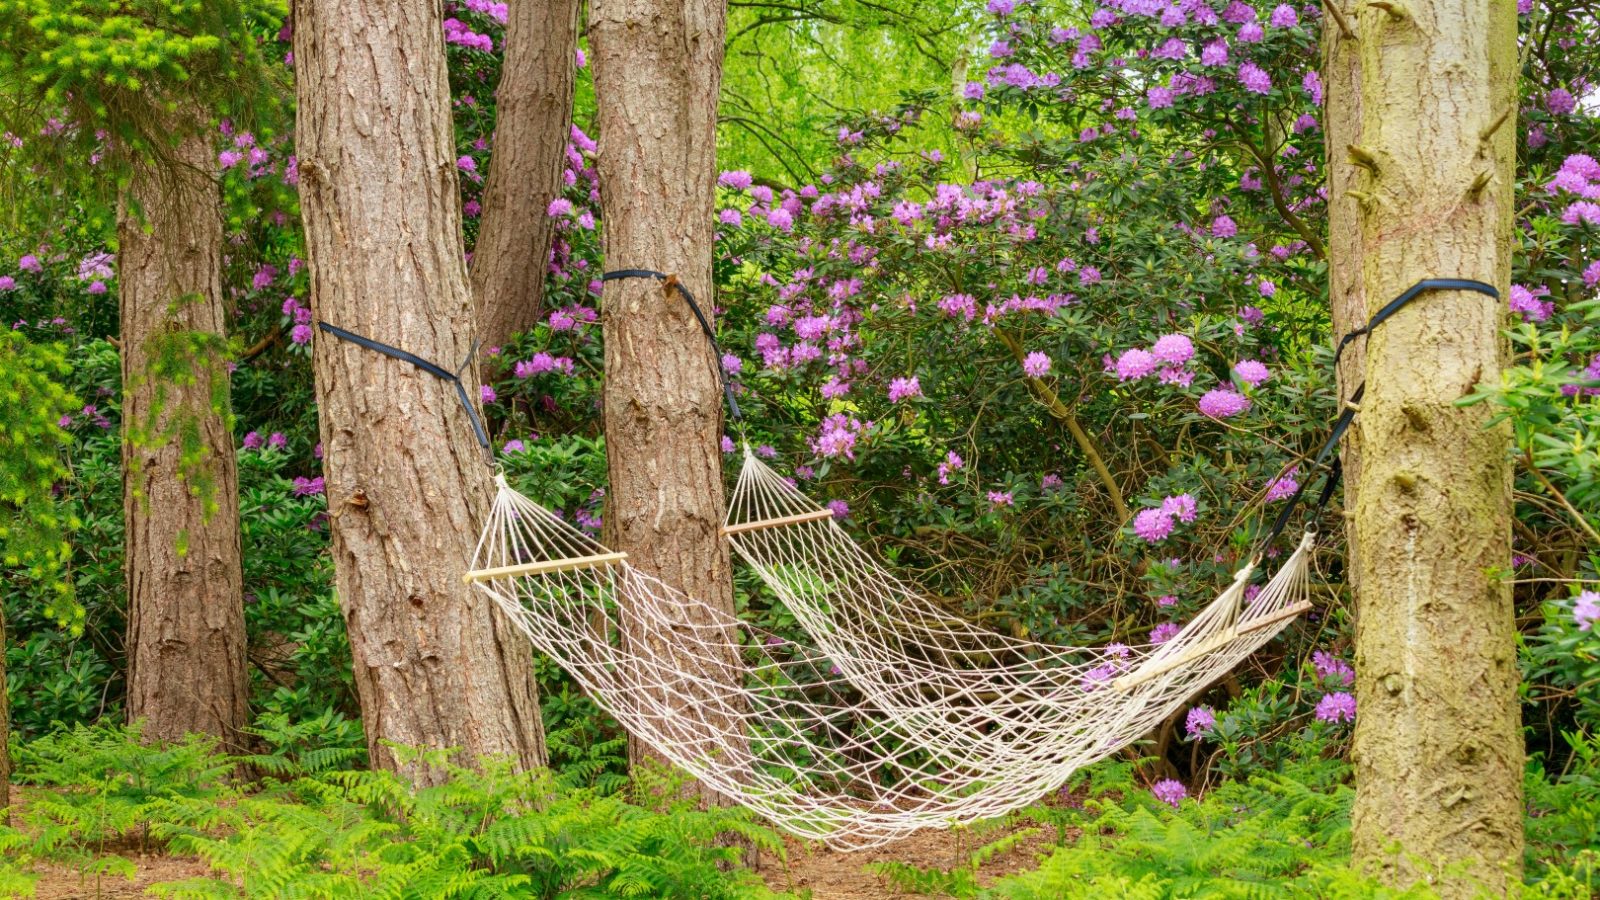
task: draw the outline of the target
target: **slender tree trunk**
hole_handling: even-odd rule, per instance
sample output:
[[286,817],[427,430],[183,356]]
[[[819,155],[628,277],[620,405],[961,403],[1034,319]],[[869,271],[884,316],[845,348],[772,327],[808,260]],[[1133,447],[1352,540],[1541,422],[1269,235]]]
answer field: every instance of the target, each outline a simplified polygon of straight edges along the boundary
[[566,147],[570,136],[580,0],[511,0],[505,35],[505,57],[496,96],[496,128],[483,200],[483,214],[471,265],[472,288],[478,304],[479,335],[486,346],[502,346],[516,333],[532,328],[542,317],[544,288],[554,228],[546,209],[561,192]]
[[121,204],[118,221],[121,355],[123,384],[125,567],[128,602],[128,717],[145,720],[144,738],[157,744],[181,740],[188,733],[205,733],[236,747],[239,729],[248,723],[248,691],[236,464],[224,358],[225,310],[221,284],[222,214],[213,153],[203,133],[182,140],[169,164],[136,166]]
[[[1474,292],[1426,294],[1369,336],[1360,427],[1363,477],[1356,513],[1361,589],[1357,628],[1357,717],[1354,754],[1358,793],[1353,815],[1353,856],[1398,885],[1451,863],[1467,865],[1466,874],[1437,876],[1436,887],[1444,897],[1502,896],[1521,871],[1523,749],[1519,723],[1515,637],[1509,581],[1511,498],[1508,432],[1485,426],[1490,409],[1454,405],[1479,382],[1497,380],[1504,351],[1499,334],[1506,306]],[[1508,290],[1514,189],[1515,8],[1511,0],[1409,0],[1388,8],[1366,4],[1360,14],[1362,145],[1376,166],[1362,175],[1362,260],[1366,297],[1385,301],[1424,277],[1475,278]]]
[[[1347,161],[1349,145],[1361,145],[1362,115],[1359,41],[1343,32],[1340,19],[1330,15],[1323,18],[1322,41],[1323,58],[1325,161],[1328,190],[1328,286],[1334,344],[1368,319],[1362,264],[1359,201],[1351,192],[1359,192],[1361,169]],[[1360,475],[1359,429],[1348,429],[1341,447],[1343,506],[1346,512],[1345,533],[1348,557],[1345,576],[1353,598],[1357,587],[1354,519]],[[1363,379],[1366,342],[1359,337],[1344,349],[1336,374],[1340,404],[1346,403]],[[1356,12],[1349,0],[1327,0],[1350,8],[1342,20],[1352,21]]]
[[[313,354],[338,593],[348,628],[358,693],[373,765],[401,768],[385,742],[432,748],[458,747],[473,757],[508,756],[522,766],[543,765],[545,753],[529,644],[486,598],[463,584],[491,491],[490,473],[453,386],[400,361],[320,333]],[[439,0],[302,0],[296,7],[297,143],[314,317],[455,369],[469,353],[474,317],[460,238],[460,210]],[[435,781],[440,773],[412,765],[404,773],[421,784]],[[461,375],[476,395],[475,363]]]
[[[677,276],[711,315],[716,105],[721,74],[725,10],[722,0],[594,0],[590,17],[599,120],[599,165],[607,267],[656,269]],[[630,554],[631,563],[711,605],[732,612],[731,568],[720,528],[725,512],[721,453],[722,413],[714,355],[681,294],[650,279],[608,281],[603,296],[606,371],[604,401],[609,480],[607,524],[612,545]],[[648,751],[633,741],[629,756],[638,762]]]

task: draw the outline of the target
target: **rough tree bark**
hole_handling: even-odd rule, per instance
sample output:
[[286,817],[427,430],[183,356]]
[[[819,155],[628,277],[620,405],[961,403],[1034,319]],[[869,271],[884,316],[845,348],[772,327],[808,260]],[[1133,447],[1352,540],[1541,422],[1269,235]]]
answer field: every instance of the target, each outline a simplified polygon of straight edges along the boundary
[[[1348,147],[1361,145],[1361,115],[1360,46],[1353,34],[1344,34],[1355,11],[1343,12],[1347,0],[1327,0],[1340,6],[1339,14],[1323,18],[1322,36],[1324,99],[1325,168],[1328,188],[1328,287],[1334,345],[1353,329],[1362,326],[1368,318],[1363,276],[1359,205],[1356,196],[1361,169],[1347,162]],[[1356,573],[1354,519],[1360,475],[1359,429],[1348,429],[1341,446],[1343,508],[1346,512],[1345,534],[1349,556],[1345,579],[1354,597],[1358,582]],[[1358,338],[1345,348],[1336,372],[1338,397],[1342,405],[1363,381],[1366,342]]]
[[[176,742],[191,732],[212,735],[234,749],[249,712],[236,461],[226,402],[226,380],[220,348],[226,318],[221,282],[223,224],[214,155],[204,134],[184,138],[168,161],[135,165],[118,214],[121,363],[123,382],[125,569],[128,603],[127,713],[130,720],[145,720],[144,739],[157,743]],[[183,351],[173,339],[186,332],[213,344],[209,352],[196,342]],[[204,455],[196,473],[183,458],[197,450]]]
[[[543,765],[545,754],[529,645],[484,597],[462,584],[491,491],[490,474],[453,386],[398,360],[319,333],[313,352],[337,588],[351,643],[356,684],[372,762],[427,784],[440,775],[421,766],[401,767],[383,741],[433,748],[457,747],[473,757],[506,755],[522,766]],[[297,143],[314,317],[416,354],[453,370],[469,353],[474,316],[463,254],[440,0],[304,0],[296,5]],[[476,394],[476,364],[461,375]]]
[[[1361,435],[1363,478],[1356,511],[1361,592],[1356,636],[1358,713],[1354,740],[1357,798],[1353,815],[1353,856],[1398,885],[1450,863],[1466,863],[1466,874],[1435,876],[1441,896],[1466,898],[1481,888],[1498,897],[1521,871],[1523,758],[1510,584],[1501,577],[1509,563],[1511,502],[1508,432],[1485,426],[1490,409],[1454,405],[1480,381],[1496,381],[1504,351],[1499,335],[1506,305],[1473,292],[1427,293],[1368,337]],[[1508,291],[1514,182],[1515,5],[1509,0],[1410,0],[1363,6],[1360,16],[1362,143],[1355,156],[1372,161],[1361,177],[1361,253],[1366,296],[1377,304],[1426,277],[1471,277]]]
[[[594,0],[590,29],[599,118],[599,166],[607,267],[656,269],[677,276],[711,315],[712,286],[711,259],[715,180],[715,124],[726,12],[722,0]],[[604,402],[609,481],[607,521],[611,545],[630,554],[632,563],[716,607],[732,612],[731,570],[727,547],[719,533],[724,514],[721,399],[714,355],[682,296],[652,279],[608,281],[603,296],[606,376]],[[637,761],[648,755],[645,747],[631,741],[630,757]]]
[[533,327],[542,317],[545,278],[554,230],[547,206],[561,193],[565,153],[571,127],[580,0],[511,0],[504,41],[505,58],[496,94],[497,118],[483,201],[483,212],[471,264],[472,289],[477,301],[479,336],[488,347],[503,346],[513,334]]

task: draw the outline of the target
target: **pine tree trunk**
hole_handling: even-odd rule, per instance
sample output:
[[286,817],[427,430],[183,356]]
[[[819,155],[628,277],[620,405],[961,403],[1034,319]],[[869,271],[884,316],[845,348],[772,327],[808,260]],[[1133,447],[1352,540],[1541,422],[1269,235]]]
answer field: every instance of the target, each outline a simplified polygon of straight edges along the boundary
[[[1466,863],[1467,874],[1440,876],[1436,886],[1446,898],[1476,896],[1475,879],[1492,895],[1502,896],[1521,871],[1523,747],[1519,724],[1515,634],[1509,581],[1511,496],[1508,432],[1485,426],[1491,409],[1454,405],[1480,382],[1498,380],[1506,302],[1463,291],[1425,294],[1367,338],[1366,391],[1360,420],[1363,473],[1356,515],[1361,589],[1357,628],[1356,802],[1353,817],[1353,856],[1397,885],[1448,863]],[[1512,242],[1517,11],[1511,0],[1409,0],[1388,10],[1367,4],[1360,14],[1362,144],[1377,168],[1361,177],[1362,260],[1366,296],[1376,306],[1425,277],[1457,277],[1487,281],[1507,293]]]
[[[1333,337],[1336,343],[1368,319],[1363,275],[1359,204],[1350,191],[1357,191],[1362,170],[1347,162],[1348,146],[1361,144],[1361,118],[1360,43],[1344,34],[1337,18],[1329,14],[1323,19],[1322,38],[1323,59],[1325,159],[1328,193],[1328,284]],[[1344,571],[1353,598],[1357,585],[1354,520],[1360,476],[1359,428],[1348,429],[1341,446],[1343,504],[1347,517],[1344,526],[1349,558]],[[1347,402],[1363,379],[1366,341],[1359,338],[1344,348],[1336,373],[1340,404]],[[1355,16],[1355,7],[1347,0],[1327,0],[1341,4],[1346,22]]]
[[[716,106],[721,72],[725,9],[720,0],[594,0],[590,27],[599,118],[599,165],[607,268],[647,268],[676,275],[711,316]],[[608,281],[603,296],[606,375],[604,402],[609,481],[607,520],[609,542],[641,569],[722,610],[733,611],[729,552],[719,532],[724,516],[721,397],[716,374],[717,360],[682,295],[650,279]],[[637,763],[649,754],[645,747],[631,741],[630,756]]]
[[[236,750],[240,728],[247,724],[248,695],[236,460],[221,349],[226,317],[221,282],[223,226],[215,159],[204,134],[184,139],[169,164],[136,166],[119,211],[120,338],[123,387],[125,570],[128,601],[127,713],[130,720],[145,720],[144,739],[157,743],[175,742],[192,732],[212,735]],[[182,348],[175,339],[185,334],[195,340]],[[196,468],[184,460],[203,453]]]
[[513,334],[529,329],[540,320],[554,221],[547,213],[550,202],[561,194],[565,154],[571,129],[580,0],[511,0],[504,41],[504,62],[496,96],[496,128],[483,199],[483,213],[471,264],[472,288],[478,304],[479,335],[486,347],[503,346]]
[[[546,756],[529,644],[484,596],[462,584],[491,493],[490,471],[452,385],[401,361],[319,332],[313,353],[337,589],[349,633],[356,683],[372,762],[427,784],[441,775],[420,766],[401,767],[384,741],[414,747],[461,748],[469,757],[506,756],[523,766],[543,765]],[[323,321],[406,350],[454,371],[468,355],[475,318],[460,238],[460,209],[439,0],[303,0],[296,5],[297,143],[313,315]],[[476,364],[461,373],[477,403]]]

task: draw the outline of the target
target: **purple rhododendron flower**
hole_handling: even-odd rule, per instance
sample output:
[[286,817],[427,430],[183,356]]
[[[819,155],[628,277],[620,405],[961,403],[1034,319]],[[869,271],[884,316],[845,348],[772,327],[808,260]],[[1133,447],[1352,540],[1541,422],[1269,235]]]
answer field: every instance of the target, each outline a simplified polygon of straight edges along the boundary
[[1023,362],[1022,367],[1026,375],[1035,378],[1041,377],[1048,373],[1051,367],[1051,361],[1047,355],[1042,352],[1035,351],[1028,354]]
[[1525,321],[1542,322],[1549,318],[1554,312],[1554,301],[1542,301],[1537,298],[1549,295],[1549,288],[1542,286],[1532,289],[1520,284],[1512,284],[1508,301],[1510,311],[1521,315]]
[[890,402],[900,402],[907,399],[922,396],[919,379],[916,375],[908,378],[902,377],[895,378],[891,381],[888,391],[888,398]]
[[1179,808],[1182,802],[1188,795],[1186,787],[1181,783],[1172,779],[1164,779],[1155,783],[1151,789],[1152,795],[1158,800],[1175,808]]
[[1253,387],[1259,386],[1270,378],[1270,370],[1261,362],[1254,360],[1240,360],[1233,368],[1234,374],[1243,382]]
[[1585,631],[1591,630],[1596,622],[1600,617],[1600,594],[1593,591],[1583,591],[1576,600],[1573,611],[1574,618],[1580,630]]
[[1348,692],[1334,692],[1326,695],[1319,701],[1316,707],[1315,716],[1318,720],[1333,723],[1353,721],[1356,713],[1356,699]]
[[1240,83],[1246,90],[1263,95],[1270,93],[1272,85],[1270,77],[1267,72],[1253,62],[1245,62],[1238,68],[1238,78]]
[[1149,635],[1150,643],[1154,645],[1164,644],[1176,637],[1182,631],[1182,627],[1174,622],[1165,622],[1159,624],[1152,629]]
[[1186,718],[1186,732],[1191,739],[1197,739],[1208,735],[1216,726],[1215,714],[1209,707],[1199,706],[1191,709]]
[[849,507],[845,500],[838,499],[828,501],[826,506],[831,512],[835,519],[843,519],[849,516]]
[[1354,671],[1346,661],[1326,651],[1316,651],[1313,655],[1313,663],[1316,676],[1319,680],[1325,680],[1331,678],[1337,678],[1345,687],[1354,684]]
[[1158,361],[1154,355],[1147,351],[1139,348],[1131,348],[1120,355],[1115,362],[1114,370],[1119,380],[1124,381],[1141,379],[1155,372],[1158,367]]
[[1299,488],[1299,484],[1296,478],[1297,468],[1292,468],[1281,477],[1273,479],[1268,485],[1265,492],[1265,502],[1272,502],[1292,497]]
[[1167,497],[1162,501],[1161,510],[1167,514],[1175,516],[1184,523],[1191,523],[1195,520],[1197,513],[1197,504],[1195,498],[1190,494],[1186,493]]
[[1149,543],[1157,543],[1169,535],[1175,527],[1172,514],[1160,508],[1143,509],[1134,517],[1133,530],[1137,536]]
[[300,477],[295,478],[293,482],[293,496],[305,496],[320,495],[324,493],[324,479],[321,475],[311,479]]
[[741,170],[733,170],[720,173],[718,180],[719,185],[736,190],[743,190],[749,188],[753,182],[753,178],[749,172]]
[[1212,418],[1228,418],[1248,411],[1251,405],[1249,398],[1233,390],[1219,388],[1208,391],[1199,401],[1198,408],[1202,414]]
[[1153,356],[1162,361],[1171,365],[1180,366],[1187,362],[1194,356],[1195,350],[1192,340],[1184,334],[1167,334],[1157,339],[1152,346],[1150,351]]
[[250,431],[244,437],[242,441],[242,446],[248,450],[256,450],[261,449],[264,445],[264,440],[258,431]]

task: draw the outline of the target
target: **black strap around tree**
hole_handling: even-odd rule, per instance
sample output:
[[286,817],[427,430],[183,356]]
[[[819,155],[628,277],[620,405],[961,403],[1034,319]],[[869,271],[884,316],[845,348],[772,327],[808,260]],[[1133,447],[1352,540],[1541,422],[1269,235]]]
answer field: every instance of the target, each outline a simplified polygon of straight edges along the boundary
[[743,416],[736,401],[732,385],[722,364],[722,353],[712,325],[687,287],[675,278],[659,271],[631,268],[608,271],[602,275],[602,281],[611,281],[630,278],[650,278],[661,281],[678,292],[685,300],[699,324],[711,347],[714,357],[713,365],[725,397],[731,418],[738,420]]
[[452,372],[436,364],[409,352],[354,333],[320,320],[317,327],[338,338],[379,353],[409,363],[422,370],[454,385],[458,398],[470,421],[475,437],[491,461],[493,457],[492,447],[483,424],[460,377],[460,373],[470,366],[478,347],[476,339],[458,371]]
[[[1334,358],[1335,369],[1345,348],[1357,338],[1368,334],[1420,295],[1433,291],[1471,291],[1499,300],[1498,289],[1484,282],[1465,279],[1425,279],[1412,286],[1377,311],[1366,324],[1347,333],[1337,345]],[[1309,522],[1314,524],[1331,499],[1342,477],[1342,462],[1333,454],[1355,418],[1365,387],[1364,382],[1357,386],[1330,430],[1329,436],[1312,460],[1312,471],[1326,467],[1327,472],[1321,492],[1309,516]],[[1296,490],[1274,521],[1273,525],[1257,545],[1262,551],[1270,546],[1282,533],[1311,481],[1309,476]]]

